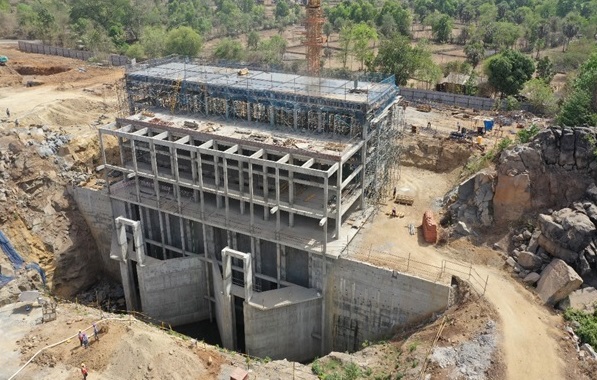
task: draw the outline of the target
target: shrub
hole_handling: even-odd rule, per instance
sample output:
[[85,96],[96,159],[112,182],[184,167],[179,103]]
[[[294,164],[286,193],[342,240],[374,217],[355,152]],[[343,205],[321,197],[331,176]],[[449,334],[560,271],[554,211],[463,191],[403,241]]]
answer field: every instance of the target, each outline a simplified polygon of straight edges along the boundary
[[576,321],[580,326],[574,330],[579,337],[583,343],[587,343],[594,347],[597,347],[597,310],[592,314],[587,313],[582,311],[569,308],[565,311],[564,316],[566,320],[572,321]]

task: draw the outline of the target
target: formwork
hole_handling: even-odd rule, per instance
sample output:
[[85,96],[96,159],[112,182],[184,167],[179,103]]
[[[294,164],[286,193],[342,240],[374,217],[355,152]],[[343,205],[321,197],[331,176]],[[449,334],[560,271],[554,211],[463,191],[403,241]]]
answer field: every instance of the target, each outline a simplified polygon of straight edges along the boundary
[[176,60],[163,60],[128,68],[126,75],[126,89],[129,96],[129,104],[131,115],[147,107],[158,107],[168,109],[173,113],[184,112],[203,115],[218,115],[230,119],[238,119],[268,123],[273,125],[308,131],[361,137],[365,125],[380,114],[396,98],[398,91],[393,76],[383,77],[371,75],[365,80],[351,80],[304,76],[295,74],[214,66]]

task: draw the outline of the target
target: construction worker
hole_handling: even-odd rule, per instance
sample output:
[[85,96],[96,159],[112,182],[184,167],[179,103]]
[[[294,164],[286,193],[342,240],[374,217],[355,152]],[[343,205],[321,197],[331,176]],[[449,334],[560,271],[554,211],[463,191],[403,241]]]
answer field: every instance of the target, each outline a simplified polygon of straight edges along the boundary
[[19,127],[19,120],[17,119],[15,119],[15,123],[14,121],[15,125],[15,127]]
[[83,334],[81,330],[79,330],[78,334],[78,338],[80,342],[80,346],[83,346]]
[[6,110],[6,114],[9,119],[10,117],[10,112],[8,107]]
[[84,363],[82,364],[81,365],[81,372],[84,380],[86,380],[88,373],[88,371]]
[[396,217],[397,216],[396,207],[393,207],[392,209],[392,213],[391,215],[392,217]]
[[98,330],[96,324],[94,323],[92,324],[93,328],[94,339],[97,341],[99,340]]
[[393,194],[392,198],[394,199],[396,196],[396,194],[397,190],[395,186],[393,190]]
[[83,344],[85,349],[87,349],[89,345],[89,341],[87,336],[86,333],[82,333],[82,338]]

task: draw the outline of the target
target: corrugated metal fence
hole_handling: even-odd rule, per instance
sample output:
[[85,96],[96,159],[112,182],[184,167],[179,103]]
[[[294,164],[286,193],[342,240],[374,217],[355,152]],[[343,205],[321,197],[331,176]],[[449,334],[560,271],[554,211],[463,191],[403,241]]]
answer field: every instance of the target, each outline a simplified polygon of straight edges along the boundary
[[455,94],[428,90],[416,89],[401,87],[400,90],[400,94],[407,100],[412,102],[437,103],[481,110],[491,110],[495,108],[495,99]]
[[[18,41],[18,49],[25,52],[49,55],[63,56],[64,57],[78,59],[86,61],[94,57],[92,52],[80,50],[65,48],[23,41]],[[108,58],[109,64],[113,66],[123,66],[131,62],[126,56],[110,54]]]

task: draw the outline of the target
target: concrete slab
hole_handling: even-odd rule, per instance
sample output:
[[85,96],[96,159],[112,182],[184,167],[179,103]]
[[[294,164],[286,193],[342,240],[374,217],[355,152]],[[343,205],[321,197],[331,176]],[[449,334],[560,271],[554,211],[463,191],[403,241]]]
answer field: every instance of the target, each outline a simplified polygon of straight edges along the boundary
[[283,288],[259,293],[254,293],[250,303],[251,306],[263,309],[271,309],[309,301],[321,298],[321,294],[316,289],[312,289],[296,286],[291,286]]

